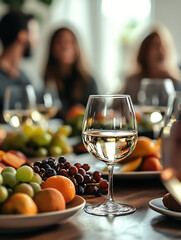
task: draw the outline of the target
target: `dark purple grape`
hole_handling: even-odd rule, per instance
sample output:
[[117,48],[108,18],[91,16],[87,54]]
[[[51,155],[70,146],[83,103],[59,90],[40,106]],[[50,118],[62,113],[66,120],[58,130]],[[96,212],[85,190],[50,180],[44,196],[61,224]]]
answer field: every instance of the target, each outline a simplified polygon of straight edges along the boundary
[[83,183],[84,179],[84,178],[79,172],[76,176],[75,174],[75,178],[78,184],[81,183]]
[[84,177],[84,183],[86,183],[86,184],[91,182],[91,178],[90,175],[86,174]]
[[99,185],[100,192],[103,194],[107,194],[108,192],[108,184],[107,180],[102,180]]
[[48,159],[48,163],[52,168],[55,164],[56,166],[55,160],[54,160],[50,158]]
[[97,189],[95,187],[97,186],[92,185],[88,185],[86,188],[86,194],[91,195],[95,193],[95,189]]
[[58,163],[57,165],[58,169],[64,169],[65,168],[64,163]]
[[72,175],[76,175],[78,172],[78,170],[76,166],[70,166],[69,171],[70,174]]
[[40,161],[36,161],[34,164],[34,166],[38,166],[40,168],[42,164],[42,162]]
[[86,175],[86,171],[82,168],[79,168],[78,171],[78,173],[82,175],[84,177]]
[[99,181],[101,177],[101,173],[97,171],[96,170],[93,174],[93,178],[97,181]]
[[42,159],[42,166],[48,164],[48,160],[44,159],[43,161]]
[[54,162],[55,162],[55,158],[51,157],[50,158],[49,156],[48,161],[51,160]]
[[51,167],[56,171],[58,171],[59,167],[57,166],[59,165],[55,163],[55,165]]
[[79,185],[77,185],[76,188],[76,194],[81,195],[83,195],[85,191],[84,189],[85,188]]
[[57,175],[61,175],[67,177],[68,177],[68,175],[67,170],[63,169],[59,170],[57,173]]
[[50,178],[48,177],[55,176],[56,175],[56,171],[52,168],[48,169],[47,168],[45,175],[45,177]]
[[77,167],[77,169],[81,168],[81,164],[80,163],[76,163],[73,165]]
[[75,178],[74,177],[70,177],[70,179],[74,184],[76,187],[77,182]]
[[33,169],[35,173],[40,173],[40,167],[36,166],[34,166]]
[[65,163],[66,162],[66,158],[62,156],[60,158],[59,156],[58,162],[61,163]]
[[50,169],[52,167],[48,164],[45,164],[43,167],[45,170]]
[[89,175],[92,177],[94,175],[92,174],[94,173],[90,172],[85,173]]
[[42,178],[45,174],[46,170],[44,168],[40,168],[40,173],[39,173]]
[[69,169],[71,165],[69,162],[65,162],[64,165],[66,169]]
[[82,168],[86,171],[88,171],[90,168],[91,167],[87,164],[83,164]]

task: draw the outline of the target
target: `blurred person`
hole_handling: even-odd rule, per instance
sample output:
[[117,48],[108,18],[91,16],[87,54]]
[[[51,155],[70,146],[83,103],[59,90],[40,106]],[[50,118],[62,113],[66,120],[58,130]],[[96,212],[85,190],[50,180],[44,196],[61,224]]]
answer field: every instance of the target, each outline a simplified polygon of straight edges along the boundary
[[88,98],[90,94],[97,94],[98,92],[96,83],[94,79],[91,75],[86,68],[85,60],[83,60],[77,37],[72,30],[66,27],[62,27],[57,29],[52,35],[50,40],[49,53],[44,76],[46,86],[54,85],[57,87],[59,96],[62,103],[62,110],[59,116],[64,119],[66,113],[70,108],[76,104],[81,104],[86,106]]
[[2,52],[0,58],[0,107],[1,121],[3,120],[2,115],[3,105],[4,93],[7,86],[14,85],[18,85],[25,86],[32,83],[26,74],[20,69],[20,63],[23,57],[28,57],[31,53],[31,43],[30,34],[31,30],[30,23],[33,17],[32,15],[25,14],[20,11],[16,11],[12,10],[5,14],[0,21],[0,38],[2,45]]
[[172,37],[168,30],[164,26],[157,24],[158,25],[153,25],[147,28],[146,32],[144,32],[144,37],[141,42],[137,47],[137,54],[130,59],[128,60],[131,62],[130,67],[127,72],[127,76],[125,77],[124,86],[120,93],[130,94],[134,104],[138,104],[138,100],[137,97],[140,87],[141,80],[144,78],[150,78],[155,80],[160,79],[170,78],[173,82],[176,91],[181,89],[180,80],[181,79],[179,69],[177,65],[176,53]]

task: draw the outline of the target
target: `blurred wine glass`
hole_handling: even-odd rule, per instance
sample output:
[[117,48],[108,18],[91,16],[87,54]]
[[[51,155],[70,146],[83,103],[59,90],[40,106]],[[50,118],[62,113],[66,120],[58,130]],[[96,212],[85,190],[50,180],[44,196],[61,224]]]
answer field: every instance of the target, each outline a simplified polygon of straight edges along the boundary
[[41,96],[37,101],[37,108],[38,112],[44,116],[46,120],[48,120],[54,117],[61,108],[62,105],[60,100],[59,97],[58,92],[55,87],[52,87],[50,86],[45,88]]
[[173,83],[171,79],[155,79],[145,78],[141,80],[140,89],[138,93],[138,98],[139,108],[148,122],[153,125],[153,134],[154,139],[157,139],[163,126],[163,122],[166,109],[167,109],[169,98],[175,91],[175,89]]
[[161,178],[164,184],[167,189],[177,201],[181,204],[181,149],[181,92],[175,92],[170,99],[169,106],[165,115],[165,124],[162,133],[161,138],[162,148],[162,152],[163,170],[161,174]]
[[5,121],[11,126],[18,129],[22,124],[26,122],[31,123],[33,122],[32,115],[36,108],[36,95],[34,89],[32,85],[20,86],[16,85],[12,85],[8,87],[7,86],[4,97],[3,110],[3,116]]

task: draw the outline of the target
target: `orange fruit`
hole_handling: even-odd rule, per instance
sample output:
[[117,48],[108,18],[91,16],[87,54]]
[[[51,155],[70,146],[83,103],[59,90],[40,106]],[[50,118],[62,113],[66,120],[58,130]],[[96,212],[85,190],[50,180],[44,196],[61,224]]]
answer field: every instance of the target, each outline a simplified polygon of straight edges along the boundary
[[47,179],[42,185],[42,189],[49,188],[54,188],[61,192],[64,198],[66,203],[72,201],[75,196],[75,187],[73,183],[69,178],[59,175],[55,176],[53,176]]
[[24,193],[14,193],[14,194],[10,196],[8,200],[3,204],[2,209],[2,213],[5,214],[28,214],[26,215],[36,214],[38,211],[37,207],[35,203],[31,197]]
[[84,106],[80,104],[77,104],[75,105],[68,110],[66,114],[66,120],[68,121],[79,116],[84,114],[85,110],[85,107]]
[[138,157],[143,157],[153,155],[157,152],[156,151],[155,145],[152,139],[148,138],[149,137],[140,136],[138,139],[137,143],[134,150],[133,151],[127,158],[125,158],[126,161],[131,160]]
[[157,158],[153,156],[148,156],[150,157],[145,157],[145,158],[142,164],[141,169],[143,171],[160,171],[162,170],[162,166],[158,158]]
[[38,208],[38,212],[46,212],[55,211],[64,210],[66,206],[65,204],[65,200],[63,196],[60,191],[57,190],[53,188],[45,188],[47,189],[43,189],[36,193],[34,200]]

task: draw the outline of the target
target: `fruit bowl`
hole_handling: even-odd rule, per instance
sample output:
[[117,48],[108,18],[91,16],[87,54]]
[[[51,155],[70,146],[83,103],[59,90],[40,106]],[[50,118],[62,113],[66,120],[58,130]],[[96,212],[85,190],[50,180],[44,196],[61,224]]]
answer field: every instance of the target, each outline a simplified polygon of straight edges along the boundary
[[53,225],[58,224],[63,222],[72,216],[84,207],[86,202],[84,198],[81,197],[76,195],[74,199],[69,203],[66,205],[66,209],[61,211],[56,211],[44,213],[40,213],[33,215],[25,215],[21,214],[15,215],[3,215],[5,214],[0,215],[0,221],[1,225],[0,228],[0,232],[4,232],[9,231],[7,232],[14,231],[31,231],[35,229],[42,228]]

